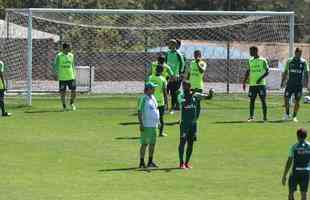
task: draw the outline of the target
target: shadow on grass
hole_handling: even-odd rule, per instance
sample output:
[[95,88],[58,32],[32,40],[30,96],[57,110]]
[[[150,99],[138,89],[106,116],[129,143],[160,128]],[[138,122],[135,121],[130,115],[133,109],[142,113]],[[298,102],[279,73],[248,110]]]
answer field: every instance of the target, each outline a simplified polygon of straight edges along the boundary
[[280,120],[271,120],[266,122],[262,121],[256,121],[252,122],[244,121],[219,121],[213,123],[215,124],[240,124],[247,123],[245,124],[258,123],[283,123],[286,121]]
[[[139,122],[122,122],[120,123],[119,124],[119,125],[124,126],[135,125],[139,125]],[[168,122],[164,124],[167,126],[172,126],[180,124],[179,123],[179,121],[175,121],[177,122]]]
[[115,140],[136,140],[140,139],[140,137],[116,137]]
[[122,122],[118,124],[122,126],[135,125],[139,125],[139,122]]
[[130,168],[124,168],[108,169],[102,169],[97,171],[100,172],[118,172],[135,171],[140,172],[138,171],[145,172],[151,173],[153,171],[158,171],[169,172],[177,170],[181,170],[181,169],[176,167],[168,168],[148,168],[142,169],[137,167],[134,167]]
[[62,112],[62,111],[58,109],[53,109],[55,110],[28,110],[24,111],[24,113],[29,114],[44,113],[55,113]]

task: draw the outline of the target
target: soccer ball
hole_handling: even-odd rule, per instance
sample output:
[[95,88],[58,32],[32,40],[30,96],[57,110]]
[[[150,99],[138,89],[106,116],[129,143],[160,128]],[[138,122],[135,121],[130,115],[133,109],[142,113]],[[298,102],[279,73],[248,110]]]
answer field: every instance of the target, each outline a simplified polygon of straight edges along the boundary
[[310,96],[304,96],[304,102],[305,104],[309,104],[310,102]]

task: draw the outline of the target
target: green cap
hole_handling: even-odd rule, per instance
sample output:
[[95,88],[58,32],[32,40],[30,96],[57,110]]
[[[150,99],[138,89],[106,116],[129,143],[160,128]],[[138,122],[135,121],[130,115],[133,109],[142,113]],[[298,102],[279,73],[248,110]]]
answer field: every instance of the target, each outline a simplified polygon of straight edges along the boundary
[[155,84],[151,82],[149,82],[145,84],[145,89],[152,89],[158,86],[158,85]]

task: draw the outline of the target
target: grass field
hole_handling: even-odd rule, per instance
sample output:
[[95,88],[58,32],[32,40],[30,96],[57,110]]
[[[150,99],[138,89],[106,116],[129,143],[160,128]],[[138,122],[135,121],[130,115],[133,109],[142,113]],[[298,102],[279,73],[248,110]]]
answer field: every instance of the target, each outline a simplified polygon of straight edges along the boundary
[[[1,135],[0,144],[1,157],[0,162],[0,200],[81,200],[152,199],[167,200],[180,199],[195,200],[199,199],[222,200],[256,200],[286,199],[287,189],[281,186],[281,177],[284,163],[287,157],[289,145],[295,142],[295,132],[297,127],[309,128],[309,118],[310,114],[309,105],[302,105],[298,123],[289,122],[281,123],[283,110],[282,105],[282,98],[278,96],[269,97],[269,123],[244,123],[248,116],[248,105],[246,96],[216,96],[214,100],[203,103],[204,109],[199,122],[199,138],[194,150],[192,162],[194,169],[190,170],[176,170],[178,164],[177,149],[179,134],[178,125],[170,125],[178,120],[178,115],[167,115],[166,122],[172,123],[166,127],[167,138],[159,138],[155,158],[161,169],[150,171],[141,171],[136,169],[138,162],[138,138],[137,116],[135,115],[136,97],[102,97],[80,98],[77,104],[79,109],[75,112],[59,112],[59,102],[57,98],[35,97],[32,108],[11,106],[9,107],[14,116],[10,118],[0,118],[0,131]],[[257,118],[261,120],[261,109],[257,106]]]

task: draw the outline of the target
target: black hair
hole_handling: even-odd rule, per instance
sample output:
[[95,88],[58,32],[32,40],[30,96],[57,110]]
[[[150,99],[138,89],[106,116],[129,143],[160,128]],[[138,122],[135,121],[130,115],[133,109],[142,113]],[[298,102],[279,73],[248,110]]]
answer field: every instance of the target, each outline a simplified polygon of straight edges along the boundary
[[303,128],[299,128],[297,131],[297,136],[298,138],[303,140],[307,138],[307,130],[306,130]]
[[295,50],[295,53],[300,52],[302,52],[302,49],[297,47]]
[[258,47],[256,46],[251,46],[250,49],[250,51],[254,51],[258,52]]
[[71,47],[70,46],[68,43],[63,43],[63,49],[67,49]]
[[157,58],[157,61],[161,63],[164,63],[165,61],[165,56],[163,54],[159,54]]

